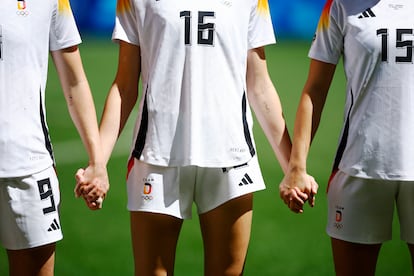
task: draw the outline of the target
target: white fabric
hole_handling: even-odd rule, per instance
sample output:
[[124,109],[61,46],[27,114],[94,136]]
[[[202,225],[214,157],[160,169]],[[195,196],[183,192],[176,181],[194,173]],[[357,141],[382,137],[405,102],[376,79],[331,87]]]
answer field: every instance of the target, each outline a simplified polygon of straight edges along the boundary
[[189,219],[192,215],[192,207],[195,202],[199,214],[205,213],[234,198],[261,190],[265,190],[265,184],[260,169],[256,154],[248,163],[241,166],[226,168],[201,168],[196,166],[176,167],[164,167],[151,165],[134,159],[129,171],[127,183],[128,193],[128,210],[133,211],[141,211],[165,214],[177,217],[183,219]]
[[[313,44],[308,54],[311,58],[336,65],[342,55],[347,80],[345,114],[345,120],[342,132],[342,140],[347,142],[341,144],[338,150],[339,169],[350,175],[366,178],[405,180],[414,180],[414,70],[412,46],[414,39],[413,31],[414,25],[414,2],[409,0],[370,0],[366,1],[352,0],[329,0],[322,14]],[[337,90],[330,93],[339,93]]]
[[401,239],[411,244],[414,244],[414,215],[413,211],[414,205],[414,181],[394,181],[378,179],[368,179],[353,177],[339,170],[332,179],[328,191],[328,216],[326,229],[329,236],[338,239],[356,243],[369,244],[375,244],[382,243],[392,238],[392,230],[394,210],[397,209],[400,226],[400,233]]
[[[113,40],[122,40],[140,46],[141,53],[142,79],[144,93],[141,103],[141,112],[137,119],[135,136],[138,141],[134,149],[133,155],[144,162],[164,166],[196,165],[203,167],[218,167],[234,165],[246,162],[254,156],[254,144],[252,136],[252,117],[246,99],[246,57],[249,49],[276,42],[266,0],[229,1],[225,0],[206,1],[198,0],[118,0],[116,23],[113,35]],[[246,110],[242,109],[246,102]]]
[[0,178],[0,241],[3,247],[13,250],[17,250],[36,247],[55,242],[62,239],[62,234],[58,210],[60,199],[60,194],[58,182],[55,171],[52,166],[45,170],[30,176],[15,178]]
[[45,89],[47,76],[49,51],[58,50],[81,43],[80,39],[69,4],[68,0],[48,0],[40,1],[28,0],[24,1],[8,0],[2,0],[0,12],[0,49],[1,53],[0,66],[0,177],[12,177],[28,175],[42,170],[53,165],[53,158],[47,126],[45,119]]

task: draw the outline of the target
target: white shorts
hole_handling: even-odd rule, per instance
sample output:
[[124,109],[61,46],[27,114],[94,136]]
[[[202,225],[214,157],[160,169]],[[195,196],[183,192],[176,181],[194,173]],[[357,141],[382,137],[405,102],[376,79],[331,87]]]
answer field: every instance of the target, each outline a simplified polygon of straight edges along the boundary
[[141,162],[136,159],[132,159],[130,166],[127,183],[128,197],[128,210],[133,211],[144,211],[164,214],[184,219],[191,218],[192,212],[192,204],[195,203],[199,214],[207,212],[232,199],[246,194],[265,189],[265,184],[260,169],[257,158],[253,157],[249,162],[243,165],[230,168],[201,168],[196,166],[174,167],[161,167]]
[[414,244],[414,181],[396,181],[372,179],[366,179],[350,176],[339,170],[331,181],[328,191],[328,213],[327,232],[331,237],[342,240],[356,243],[367,244],[377,244],[392,239],[392,225],[394,209],[396,205],[400,224],[400,238],[410,244]]
[[17,250],[36,247],[55,242],[62,239],[62,234],[58,212],[58,208],[60,201],[60,194],[57,177],[54,168],[51,167],[43,171],[29,176],[14,178],[0,178],[0,241],[6,249]]

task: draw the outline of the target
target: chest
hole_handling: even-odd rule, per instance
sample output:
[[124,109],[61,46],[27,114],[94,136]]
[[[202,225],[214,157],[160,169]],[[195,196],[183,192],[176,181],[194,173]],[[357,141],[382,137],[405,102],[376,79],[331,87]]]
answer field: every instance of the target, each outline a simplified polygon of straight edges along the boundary
[[2,0],[0,11],[0,26],[1,36],[3,43],[7,40],[7,46],[15,48],[33,46],[35,41],[38,41],[44,39],[48,39],[55,4],[54,1],[44,0],[45,1],[27,0],[23,1],[11,0]]
[[381,62],[402,63],[413,63],[413,52],[412,50],[414,42],[414,18],[412,15],[414,12],[414,4],[409,1],[402,0],[402,1],[389,0],[387,1],[380,1],[375,5],[369,8],[360,11],[347,17],[347,22],[345,26],[346,34],[344,38],[345,48],[353,52],[355,47],[364,50],[367,55],[371,55],[378,56]]
[[138,22],[144,35],[149,36],[167,33],[179,36],[183,38],[186,45],[191,44],[211,44],[213,39],[216,35],[223,36],[240,32],[246,33],[248,28],[249,22],[254,6],[252,0],[242,0],[238,1],[232,0],[213,0],[209,1],[193,0],[145,0],[147,1],[135,0],[136,13],[138,16]]

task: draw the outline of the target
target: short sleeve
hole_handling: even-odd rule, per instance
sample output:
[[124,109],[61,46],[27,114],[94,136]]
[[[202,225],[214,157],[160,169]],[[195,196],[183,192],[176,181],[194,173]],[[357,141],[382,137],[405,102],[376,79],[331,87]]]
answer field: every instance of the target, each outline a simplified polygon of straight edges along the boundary
[[344,10],[337,0],[328,0],[325,5],[321,14],[318,25],[312,45],[309,52],[309,57],[321,61],[333,64],[337,64],[343,52],[343,44],[344,36],[343,32],[344,26]]
[[248,35],[249,39],[248,44],[249,49],[251,49],[263,46],[270,44],[274,44],[276,42],[275,37],[270,11],[269,5],[267,0],[255,0],[252,10],[249,25]]
[[81,43],[81,38],[78,30],[76,24],[70,5],[69,0],[57,0],[55,8],[53,12],[51,23],[49,39],[49,46],[51,51],[54,51],[70,47]]
[[134,3],[130,0],[118,0],[117,3],[115,25],[112,36],[112,40],[120,40],[136,45],[140,45],[139,41],[138,26],[135,13],[134,15]]

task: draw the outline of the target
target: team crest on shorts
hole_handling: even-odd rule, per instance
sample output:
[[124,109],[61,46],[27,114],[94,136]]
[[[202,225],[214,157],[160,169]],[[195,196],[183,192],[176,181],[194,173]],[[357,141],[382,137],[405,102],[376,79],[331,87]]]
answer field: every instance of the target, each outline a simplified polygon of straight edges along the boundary
[[145,181],[142,195],[142,199],[145,201],[151,201],[153,198],[152,192],[153,188],[152,184],[148,182],[146,182]]
[[334,224],[335,228],[339,230],[343,228],[342,217],[343,215],[344,207],[338,206],[336,206],[335,219],[335,220]]
[[17,9],[16,14],[19,16],[27,16],[29,15],[29,11],[27,9],[26,1],[24,0],[17,0]]

